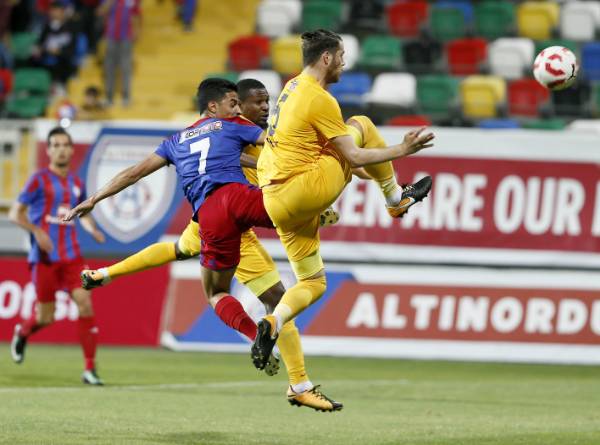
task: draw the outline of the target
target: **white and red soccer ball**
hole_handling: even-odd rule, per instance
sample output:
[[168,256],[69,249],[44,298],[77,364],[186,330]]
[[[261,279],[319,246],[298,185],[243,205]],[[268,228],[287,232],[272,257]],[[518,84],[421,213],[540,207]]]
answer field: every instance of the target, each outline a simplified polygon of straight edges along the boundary
[[579,67],[576,57],[570,49],[560,46],[551,46],[541,51],[535,59],[533,67],[533,73],[536,80],[545,87],[552,90],[561,90],[569,87],[576,79]]

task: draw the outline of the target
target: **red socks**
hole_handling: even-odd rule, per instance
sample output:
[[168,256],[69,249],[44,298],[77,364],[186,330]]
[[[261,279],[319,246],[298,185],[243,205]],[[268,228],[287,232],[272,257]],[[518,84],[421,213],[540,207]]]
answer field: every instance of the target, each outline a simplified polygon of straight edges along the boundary
[[86,317],[82,317],[80,316],[78,320],[78,331],[80,343],[82,347],[85,361],[85,370],[91,370],[95,368],[95,360],[98,330],[95,324],[95,320],[94,316]]
[[247,336],[251,340],[255,340],[257,333],[257,326],[245,311],[242,305],[233,296],[227,295],[219,300],[214,309],[218,317],[227,325]]

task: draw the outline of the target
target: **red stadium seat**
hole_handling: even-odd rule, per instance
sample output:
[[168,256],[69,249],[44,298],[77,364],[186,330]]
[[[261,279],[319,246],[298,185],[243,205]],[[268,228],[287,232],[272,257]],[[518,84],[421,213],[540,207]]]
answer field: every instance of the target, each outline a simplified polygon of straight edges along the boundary
[[428,13],[428,2],[416,0],[402,1],[400,0],[388,7],[386,13],[387,22],[390,33],[397,36],[418,36],[421,24],[427,21]]
[[548,100],[550,95],[548,90],[539,84],[535,79],[528,78],[512,81],[508,86],[508,110],[510,115],[529,117],[536,117],[539,113],[539,106]]
[[4,100],[12,90],[13,79],[12,72],[7,69],[0,69],[0,101]]
[[449,71],[451,75],[469,75],[479,73],[480,64],[486,61],[487,53],[487,41],[482,38],[467,38],[463,39],[459,39],[449,42],[446,47],[446,51]]
[[414,127],[429,126],[432,124],[430,119],[426,116],[420,115],[400,115],[392,118],[387,121],[385,125],[396,126],[405,126]]
[[270,43],[269,38],[261,35],[254,35],[239,38],[233,41],[229,45],[229,59],[231,67],[234,71],[239,71],[255,69],[260,69],[263,61],[269,57],[270,51]]

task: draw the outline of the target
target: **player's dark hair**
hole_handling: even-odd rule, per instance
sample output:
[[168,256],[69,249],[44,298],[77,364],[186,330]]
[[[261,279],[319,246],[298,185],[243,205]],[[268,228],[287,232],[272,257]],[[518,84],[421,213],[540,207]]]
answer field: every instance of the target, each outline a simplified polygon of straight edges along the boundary
[[265,85],[261,82],[255,79],[242,79],[237,84],[238,94],[239,98],[242,102],[246,100],[250,94],[250,90],[261,90],[261,89],[266,91]]
[[207,109],[209,102],[222,100],[227,93],[231,91],[238,91],[236,84],[226,79],[218,78],[208,78],[203,80],[198,87],[196,98],[199,112],[202,113]]
[[69,138],[69,143],[72,144],[72,139],[69,133],[62,127],[58,126],[50,130],[47,137],[47,145],[50,146],[50,138],[56,135],[65,135]]
[[318,61],[321,55],[326,51],[333,53],[338,50],[339,46],[343,39],[337,34],[331,31],[323,29],[318,29],[314,31],[306,32],[301,35],[302,41],[303,64],[306,66],[311,65]]

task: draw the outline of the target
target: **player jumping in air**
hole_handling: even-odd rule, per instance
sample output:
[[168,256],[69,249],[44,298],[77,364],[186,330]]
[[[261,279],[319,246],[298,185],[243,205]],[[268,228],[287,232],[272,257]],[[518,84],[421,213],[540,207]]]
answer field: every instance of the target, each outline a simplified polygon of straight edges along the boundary
[[[85,267],[80,251],[75,224],[63,221],[64,216],[74,207],[85,199],[85,189],[81,180],[69,171],[70,162],[73,155],[72,137],[62,128],[58,127],[49,132],[47,140],[48,145],[47,152],[50,162],[48,168],[36,172],[30,179],[9,212],[10,220],[31,233],[31,248],[28,259],[32,273],[32,278],[36,291],[36,303],[37,311],[33,310],[30,318],[15,326],[11,347],[12,358],[17,363],[23,363],[27,341],[32,334],[53,323],[55,310],[55,293],[59,290],[66,289],[76,304],[79,312],[78,325],[79,339],[84,353],[85,369],[82,375],[82,381],[87,384],[96,385],[103,384],[96,371],[95,360],[98,330],[95,321],[91,298],[91,292],[82,288],[79,277],[81,269]],[[104,243],[104,236],[97,228],[91,217],[86,215],[81,221],[83,228],[92,235],[97,242]]]
[[265,367],[281,327],[322,296],[326,289],[324,267],[319,251],[319,214],[336,200],[351,177],[351,168],[363,166],[382,186],[390,215],[397,217],[402,216],[410,206],[424,198],[431,188],[431,177],[426,177],[412,185],[400,189],[390,177],[389,187],[382,185],[384,171],[379,168],[375,172],[371,166],[410,155],[432,145],[433,133],[423,133],[423,129],[406,133],[403,143],[384,148],[382,140],[381,148],[359,149],[343,121],[339,104],[325,89],[327,85],[338,81],[344,65],[342,37],[330,31],[319,30],[302,34],[304,69],[302,73],[288,82],[282,92],[270,121],[265,146],[258,162],[258,179],[263,191],[264,204],[276,228],[298,281],[292,288],[288,289],[271,315],[267,315],[258,323],[258,334],[252,348],[252,361],[259,370]]

